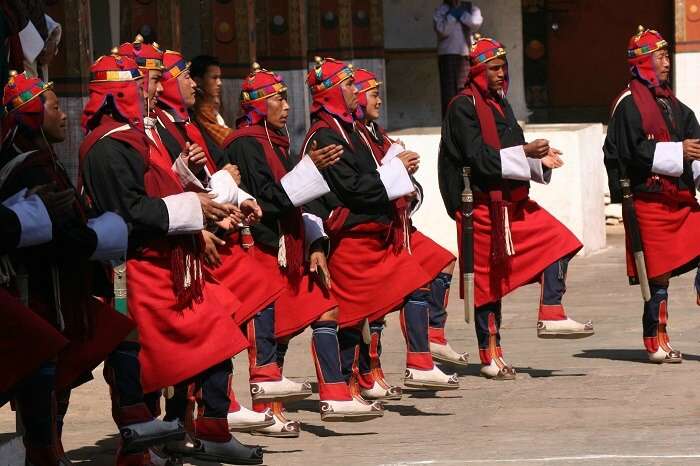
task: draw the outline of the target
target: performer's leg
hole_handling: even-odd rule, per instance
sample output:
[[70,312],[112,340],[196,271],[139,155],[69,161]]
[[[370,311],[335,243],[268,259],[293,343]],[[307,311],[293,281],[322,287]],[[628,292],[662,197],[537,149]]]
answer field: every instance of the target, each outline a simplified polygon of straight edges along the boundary
[[237,441],[229,432],[227,417],[230,400],[229,395],[231,387],[232,364],[230,359],[226,359],[203,372],[195,378],[194,392],[197,405],[197,417],[194,422],[194,436],[191,442],[172,442],[167,445],[167,451],[172,454],[180,455],[210,461],[238,464],[262,464],[263,453],[261,448],[256,446],[246,446]]
[[414,291],[408,298],[400,314],[401,326],[407,346],[406,370],[404,384],[409,387],[435,389],[454,389],[460,387],[456,374],[450,375],[445,374],[434,364],[430,350],[429,335],[429,310],[430,288],[426,286]]
[[696,294],[696,303],[699,307],[700,305],[700,264],[699,264],[697,269],[695,278],[694,282],[694,286]]
[[577,338],[585,338],[594,334],[594,329],[591,321],[580,323],[568,317],[563,305],[562,300],[566,290],[566,276],[569,259],[568,257],[556,261],[545,269],[541,278],[541,296],[538,319],[538,338],[562,338],[566,339]]
[[447,340],[445,329],[447,318],[447,306],[451,281],[455,262],[453,261],[440,272],[433,280],[430,284],[429,312],[430,318],[429,336],[430,340],[430,349],[434,360],[464,366],[468,365],[469,353],[458,353],[451,346]]
[[[110,393],[112,401],[112,416],[121,433],[121,443],[118,453],[118,461],[122,461],[119,457],[140,453],[153,446],[165,443],[170,440],[178,440],[184,438],[184,430],[177,421],[168,422],[155,419],[145,400],[140,381],[140,365],[138,359],[140,344],[133,341],[123,341],[108,357],[104,365],[104,376],[110,388]],[[125,457],[124,464],[132,464]]]
[[381,334],[384,328],[385,323],[383,320],[372,322],[369,326],[371,339],[369,346],[362,338],[359,346],[357,366],[358,370],[358,374],[357,379],[362,397],[366,399],[377,400],[399,400],[402,396],[402,391],[401,387],[390,385],[386,380],[381,365],[380,357],[381,355]]
[[657,277],[650,280],[651,299],[644,303],[644,309],[642,321],[643,327],[644,344],[649,356],[650,362],[661,363],[678,363],[682,362],[682,356],[681,352],[673,349],[670,345],[670,340],[667,332],[668,312],[667,306],[668,298],[668,282],[670,278],[670,274],[661,277]]
[[475,309],[475,327],[479,348],[479,352],[482,365],[481,374],[488,378],[492,378],[498,380],[511,380],[515,378],[516,374],[514,369],[505,362],[500,344],[501,308],[501,302],[499,301],[480,306]]
[[353,397],[346,382],[341,365],[340,349],[337,328],[338,309],[334,309],[323,314],[320,319],[311,325],[313,332],[311,350],[315,365],[319,389],[321,417],[325,421],[342,421],[351,418],[356,421],[367,420],[384,415],[380,403],[366,403],[358,397]]

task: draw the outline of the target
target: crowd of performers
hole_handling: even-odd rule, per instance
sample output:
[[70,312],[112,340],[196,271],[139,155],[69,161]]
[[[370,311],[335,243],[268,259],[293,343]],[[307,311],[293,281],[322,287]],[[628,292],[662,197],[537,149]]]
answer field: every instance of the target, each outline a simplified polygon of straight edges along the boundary
[[[210,56],[188,63],[182,55],[136,38],[98,59],[91,67],[89,98],[83,112],[79,183],[74,188],[51,146],[64,140],[66,117],[50,84],[15,72],[4,89],[0,186],[3,242],[0,261],[2,336],[0,403],[11,401],[21,421],[28,465],[69,465],[60,437],[72,389],[91,379],[91,371],[103,361],[120,443],[115,462],[119,465],[167,464],[189,458],[237,464],[261,464],[262,448],[239,443],[231,432],[244,431],[272,437],[298,437],[301,425],[286,415],[284,404],[312,396],[311,383],[291,381],[282,374],[289,340],[311,327],[311,361],[316,371],[321,421],[367,421],[383,416],[385,402],[401,399],[402,389],[385,379],[380,360],[385,315],[398,310],[406,347],[405,387],[433,390],[458,389],[458,376],[444,373],[434,362],[466,366],[469,355],[455,351],[445,338],[446,306],[456,258],[411,224],[424,195],[414,176],[421,158],[379,127],[381,83],[372,72],[329,58],[317,58],[306,77],[312,100],[311,125],[299,154],[291,153],[286,124],[291,109],[282,77],[255,64],[242,84],[239,119],[230,128],[218,112],[220,69]],[[583,245],[569,230],[528,197],[529,181],[547,183],[563,156],[545,140],[526,141],[507,100],[508,74],[505,48],[495,40],[478,37],[471,51],[469,81],[450,104],[443,125],[438,166],[441,191],[448,213],[455,218],[462,252],[462,167],[471,168],[475,324],[482,375],[495,381],[516,379],[516,371],[506,361],[500,344],[501,298],[524,284],[541,283],[537,333],[540,338],[581,338],[593,335],[593,324],[569,319],[562,303],[568,262]],[[700,245],[691,240],[700,225],[700,208],[694,198],[695,180],[700,174],[700,129],[692,112],[675,98],[670,88],[667,44],[657,32],[640,28],[627,50],[632,76],[629,88],[617,99],[605,146],[605,161],[612,174],[628,173],[634,198],[635,230],[641,237],[650,291],[643,313],[644,344],[652,362],[681,362],[682,355],[670,347],[666,330],[668,278],[697,266]],[[247,350],[252,410],[239,405],[232,390],[232,356]],[[637,251],[629,247],[629,277],[639,279],[634,261]]]

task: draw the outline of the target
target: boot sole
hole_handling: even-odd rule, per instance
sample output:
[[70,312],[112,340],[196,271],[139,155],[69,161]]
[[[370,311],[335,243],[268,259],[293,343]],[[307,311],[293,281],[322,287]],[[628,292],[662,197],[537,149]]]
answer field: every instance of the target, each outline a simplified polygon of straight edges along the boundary
[[572,331],[568,332],[564,331],[546,331],[538,330],[537,334],[538,338],[545,339],[581,339],[589,337],[594,335],[596,333],[593,331],[586,331],[580,332]]
[[250,434],[256,436],[270,437],[277,438],[298,438],[300,434],[299,432],[287,432],[269,433],[257,431],[251,431]]
[[206,461],[214,462],[218,462],[226,464],[243,465],[257,465],[263,463],[263,459],[238,459],[232,460],[232,458],[220,455],[216,455],[203,453],[193,453],[186,455],[189,458],[194,459],[198,459]]
[[411,388],[415,388],[433,390],[453,390],[459,388],[459,384],[443,384],[435,382],[419,382],[412,380],[405,380],[404,383],[405,386]]
[[247,432],[258,429],[269,427],[275,424],[275,420],[270,420],[272,421],[254,424],[236,425],[229,424],[229,431],[234,432]]
[[377,401],[400,401],[402,398],[402,396],[397,396],[377,397],[371,397],[365,396],[363,393],[362,398],[366,400]]
[[683,358],[675,358],[673,359],[666,359],[659,361],[649,360],[650,363],[662,365],[660,364],[679,364],[683,362]]
[[457,361],[440,356],[433,353],[431,353],[433,360],[443,363],[451,364],[453,365],[465,367],[469,365],[468,361],[464,362],[460,361]]
[[291,402],[300,401],[310,397],[313,394],[310,392],[305,392],[303,393],[296,393],[284,395],[270,395],[264,394],[260,396],[256,397],[251,397],[253,401],[260,402],[267,402],[278,401]]
[[517,378],[517,374],[515,375],[504,376],[500,374],[495,376],[491,376],[483,373],[480,373],[481,376],[490,380],[499,381],[503,381],[514,380]]
[[179,441],[185,439],[185,431],[180,431],[163,435],[143,438],[129,442],[124,441],[123,436],[122,439],[123,443],[122,450],[125,454],[129,454],[143,452],[154,446],[159,446],[172,441]]
[[344,414],[338,413],[323,415],[321,415],[321,420],[325,422],[362,422],[372,420],[383,416],[383,412],[376,412],[372,413],[360,413],[356,414],[346,413]]

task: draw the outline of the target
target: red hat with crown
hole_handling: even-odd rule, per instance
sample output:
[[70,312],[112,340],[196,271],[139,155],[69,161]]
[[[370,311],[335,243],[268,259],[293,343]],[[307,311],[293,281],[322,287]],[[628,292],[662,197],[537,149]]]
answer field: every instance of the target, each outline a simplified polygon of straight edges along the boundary
[[313,98],[312,102],[311,113],[315,113],[323,109],[337,117],[348,123],[352,123],[353,119],[352,111],[348,108],[339,85],[346,80],[353,78],[353,72],[352,65],[346,63],[332,58],[327,58],[315,57],[315,65],[309,72],[307,76],[307,82]]
[[189,71],[190,65],[179,51],[166,50],[162,55],[163,73],[160,80],[164,91],[158,96],[158,104],[172,110],[175,114],[174,116],[181,121],[186,121],[189,117],[187,107],[178,82],[178,77]]
[[275,95],[281,94],[287,92],[287,87],[281,76],[275,73],[262,68],[258,63],[253,63],[251,73],[244,79],[240,96],[240,103],[242,115],[237,120],[237,127],[257,124],[264,119],[267,113],[267,99]]
[[21,124],[37,131],[43,123],[44,107],[40,95],[53,88],[53,83],[47,83],[36,77],[31,77],[24,73],[19,73],[11,70],[9,79],[4,88],[2,102],[3,106],[2,119],[2,143],[19,124]]
[[[474,82],[479,89],[484,93],[488,93],[488,80],[486,74],[486,64],[492,60],[499,58],[506,60],[506,51],[504,45],[492,38],[483,37],[478,33],[474,35],[474,43],[470,50],[469,59],[470,63],[469,74],[469,81]],[[507,60],[506,62],[506,77],[503,89],[504,94],[507,94],[508,85],[507,66]]]
[[630,38],[628,46],[627,55],[631,73],[636,77],[640,79],[650,86],[656,87],[661,85],[653,60],[653,53],[657,51],[668,47],[668,43],[657,31],[645,28],[640,24],[636,34]]

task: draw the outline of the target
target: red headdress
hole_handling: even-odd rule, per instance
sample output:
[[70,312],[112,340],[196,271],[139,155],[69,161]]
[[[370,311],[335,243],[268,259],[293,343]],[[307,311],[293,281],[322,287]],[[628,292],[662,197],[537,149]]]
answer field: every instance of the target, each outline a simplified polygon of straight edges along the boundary
[[[469,57],[470,63],[469,76],[468,83],[473,83],[484,98],[488,99],[488,97],[491,93],[488,86],[488,80],[486,70],[486,63],[494,59],[499,58],[506,60],[506,51],[503,45],[494,39],[482,37],[478,34],[475,34],[475,42],[471,48]],[[503,96],[507,95],[509,80],[507,70],[507,62],[506,64],[505,81],[503,87]]]
[[237,119],[236,124],[237,127],[256,125],[264,119],[267,113],[267,98],[283,93],[287,91],[287,87],[282,78],[277,74],[261,68],[258,63],[253,63],[252,67],[252,71],[245,79],[243,83],[240,98],[240,103],[242,115]]
[[339,118],[347,123],[353,123],[353,116],[351,110],[348,108],[341,90],[339,84],[348,79],[353,78],[353,71],[351,65],[345,63],[331,58],[323,59],[319,57],[315,57],[315,65],[309,72],[307,76],[307,84],[311,92],[313,100],[312,99],[311,114],[315,113],[322,109]]
[[668,47],[668,44],[658,32],[654,30],[646,29],[640,25],[637,33],[630,39],[627,52],[628,61],[632,75],[645,83],[648,87],[657,87],[662,86],[656,71],[653,61],[653,53],[658,50]]
[[148,72],[152,70],[163,70],[163,52],[155,42],[151,44],[144,43],[144,39],[141,35],[137,35],[132,43],[128,42],[121,44],[118,48],[118,54],[132,58],[143,72],[144,76],[148,79]]
[[134,127],[143,127],[143,92],[140,80],[143,76],[134,60],[117,54],[117,49],[112,49],[113,54],[101,57],[90,67],[91,79],[88,87],[89,99],[83,111],[81,125],[86,133],[90,131],[96,127],[104,110],[111,106],[110,111],[115,113]]
[[33,130],[39,130],[43,122],[44,108],[40,95],[53,88],[53,82],[45,83],[41,79],[27,76],[26,73],[11,71],[9,79],[4,88],[2,102],[3,106],[2,119],[2,144],[20,124],[28,127]]
[[185,121],[189,118],[187,106],[181,93],[177,77],[188,70],[191,64],[186,61],[181,53],[175,51],[167,50],[162,54],[163,72],[161,80],[163,91],[158,98],[158,104],[174,112],[174,117],[181,121]]
[[379,87],[382,83],[381,81],[377,81],[376,75],[368,70],[361,68],[354,70],[355,86],[358,92],[357,96],[359,105],[355,115],[360,119],[364,117],[364,113],[366,113],[367,99],[366,93],[371,90]]

